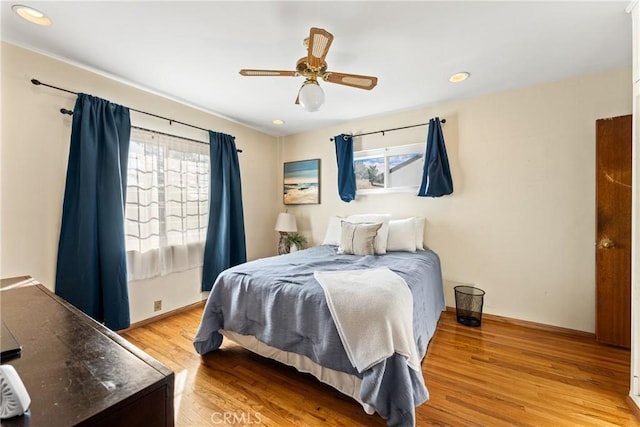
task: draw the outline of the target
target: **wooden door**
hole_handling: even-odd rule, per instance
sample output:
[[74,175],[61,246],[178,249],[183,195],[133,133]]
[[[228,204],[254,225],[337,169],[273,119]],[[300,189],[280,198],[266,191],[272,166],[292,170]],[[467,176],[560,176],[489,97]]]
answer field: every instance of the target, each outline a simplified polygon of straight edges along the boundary
[[598,342],[629,348],[631,336],[631,231],[632,163],[632,115],[596,120],[596,193],[597,215],[596,248],[596,337]]

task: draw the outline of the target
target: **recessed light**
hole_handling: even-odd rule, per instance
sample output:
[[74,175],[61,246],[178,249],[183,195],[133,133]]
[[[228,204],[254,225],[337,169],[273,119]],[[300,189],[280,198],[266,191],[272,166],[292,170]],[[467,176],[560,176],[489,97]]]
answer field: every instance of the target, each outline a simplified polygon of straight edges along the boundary
[[465,80],[470,76],[470,72],[459,72],[454,74],[449,78],[450,83],[451,82],[456,83],[461,82]]
[[13,5],[12,10],[21,17],[26,20],[32,23],[40,25],[45,26],[51,25],[51,21],[45,14],[38,10],[28,6],[20,5]]
[[278,119],[271,120],[273,121],[271,122],[275,125],[283,125],[285,123],[284,120]]

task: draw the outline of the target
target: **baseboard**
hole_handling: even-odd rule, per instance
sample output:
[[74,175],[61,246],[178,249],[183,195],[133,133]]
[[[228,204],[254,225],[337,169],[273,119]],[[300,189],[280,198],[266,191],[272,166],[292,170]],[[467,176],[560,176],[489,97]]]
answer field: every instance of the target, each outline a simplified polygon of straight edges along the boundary
[[123,333],[149,324],[154,322],[177,314],[186,311],[202,306],[206,303],[206,299],[192,304],[172,310],[150,318],[137,322],[133,324],[128,328],[122,330],[118,330],[118,333]]
[[[482,313],[482,318],[486,320],[491,320],[529,328],[572,336],[595,339],[595,334],[583,331],[551,325],[513,318],[486,313]],[[128,328],[117,332],[126,332],[133,329],[138,328],[173,315],[202,306],[206,303],[206,299],[192,304],[134,323]],[[447,306],[445,311],[455,313],[456,308]],[[634,405],[636,403],[632,401]],[[640,419],[640,411],[639,416]]]
[[640,409],[635,399],[634,400],[631,396],[627,395],[625,400],[629,408],[634,415],[637,419],[640,419]]
[[[496,315],[492,314],[484,313],[482,315],[482,319],[490,320],[539,330],[561,334],[569,336],[593,339],[595,339],[595,333],[591,333],[583,331],[535,322]],[[456,313],[456,308],[447,306],[446,311]]]

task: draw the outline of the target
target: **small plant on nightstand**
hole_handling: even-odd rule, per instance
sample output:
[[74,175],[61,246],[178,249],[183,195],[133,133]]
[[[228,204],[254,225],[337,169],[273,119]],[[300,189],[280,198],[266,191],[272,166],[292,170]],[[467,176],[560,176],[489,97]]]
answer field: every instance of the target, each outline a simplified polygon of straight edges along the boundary
[[306,245],[307,241],[306,237],[297,233],[290,233],[287,237],[287,242],[290,248],[290,252],[295,252],[300,249],[302,249],[304,245]]

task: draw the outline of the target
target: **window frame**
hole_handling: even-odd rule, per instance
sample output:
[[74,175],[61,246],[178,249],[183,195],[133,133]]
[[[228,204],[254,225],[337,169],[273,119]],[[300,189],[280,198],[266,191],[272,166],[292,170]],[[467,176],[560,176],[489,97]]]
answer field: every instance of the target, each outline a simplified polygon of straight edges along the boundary
[[409,144],[357,151],[354,152],[354,172],[356,167],[356,162],[374,158],[382,158],[384,167],[383,173],[384,175],[384,187],[379,188],[361,189],[356,188],[356,195],[382,194],[411,192],[417,192],[420,186],[419,180],[416,181],[416,185],[404,186],[388,186],[390,174],[390,166],[389,158],[397,156],[412,154],[417,154],[421,165],[424,165],[425,147],[425,143],[415,143]]

